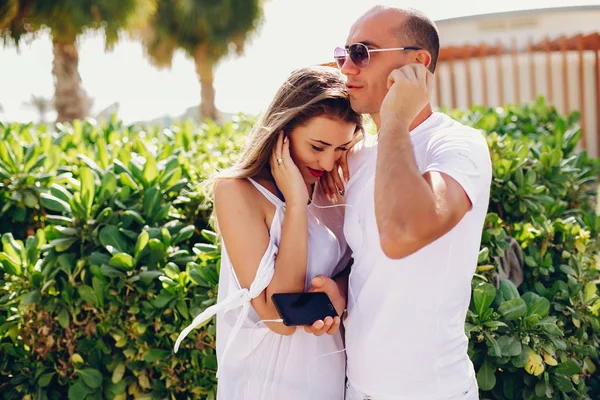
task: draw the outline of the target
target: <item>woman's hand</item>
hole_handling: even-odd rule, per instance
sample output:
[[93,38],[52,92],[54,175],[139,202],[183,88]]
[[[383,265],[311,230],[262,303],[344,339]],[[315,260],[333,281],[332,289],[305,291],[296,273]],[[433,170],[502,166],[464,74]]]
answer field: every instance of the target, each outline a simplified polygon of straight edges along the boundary
[[[349,177],[349,171],[347,161],[348,152],[365,137],[362,132],[358,132],[348,146],[348,150],[344,151],[331,172],[325,172],[320,179],[321,185],[325,194],[328,198],[333,199],[339,195],[343,196],[345,193],[345,189],[344,182],[348,183]],[[344,178],[342,181],[342,174]]]
[[280,131],[278,139],[272,153],[270,161],[271,173],[277,186],[284,197],[287,206],[299,206],[306,207],[309,200],[309,196],[306,184],[298,168],[293,161],[290,155],[289,146],[289,139],[283,135],[283,131]]

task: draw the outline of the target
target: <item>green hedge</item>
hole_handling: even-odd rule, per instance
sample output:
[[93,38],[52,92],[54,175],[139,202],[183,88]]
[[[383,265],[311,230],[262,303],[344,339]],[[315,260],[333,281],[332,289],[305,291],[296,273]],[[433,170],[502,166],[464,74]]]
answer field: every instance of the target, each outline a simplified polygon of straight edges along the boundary
[[[479,275],[473,279],[473,298],[467,318],[466,331],[470,339],[469,354],[475,365],[482,398],[504,399],[581,398],[600,398],[600,382],[596,368],[600,343],[600,301],[596,284],[600,283],[599,240],[600,221],[595,211],[598,162],[575,150],[582,133],[576,123],[580,117],[577,112],[565,117],[539,99],[536,103],[520,107],[513,106],[502,109],[475,108],[465,113],[455,112],[454,117],[486,131],[493,161],[493,179],[490,205],[483,236]],[[501,281],[498,289],[492,285],[499,260],[508,249],[506,237],[515,238],[520,245],[525,266],[523,283],[517,288],[508,280]]]
[[202,309],[215,302],[218,279],[218,255],[215,234],[205,229],[210,210],[197,185],[216,166],[227,165],[237,153],[253,121],[246,118],[223,126],[186,124],[166,130],[135,131],[116,121],[102,125],[93,122],[76,123],[72,126],[59,125],[56,132],[49,133],[44,126],[20,125],[0,126],[0,223],[2,247],[0,277],[0,397],[7,399],[35,398],[76,399],[143,397],[214,398],[215,388],[214,325],[184,343],[184,350],[173,356],[172,347],[177,335]]
[[[40,125],[0,125],[0,229],[2,245],[0,275],[0,396],[4,399],[69,399],[182,398],[215,398],[214,323],[192,332],[176,355],[171,350],[178,333],[202,310],[215,302],[218,281],[219,243],[207,222],[212,203],[203,197],[198,184],[217,166],[227,165],[238,153],[254,120],[243,116],[226,125],[179,125],[165,130],[130,128],[115,120],[102,124],[91,121],[57,126],[55,133]],[[482,398],[512,399],[600,397],[600,381],[596,372],[600,330],[598,284],[599,220],[594,209],[598,162],[574,151],[582,133],[576,126],[578,115],[562,116],[541,100],[533,104],[502,109],[475,108],[452,116],[486,131],[493,159],[494,179],[477,274],[473,280],[473,297],[465,328],[470,340],[469,353],[475,365]],[[497,290],[495,274],[512,236],[523,251],[525,281],[518,288],[504,280]]]

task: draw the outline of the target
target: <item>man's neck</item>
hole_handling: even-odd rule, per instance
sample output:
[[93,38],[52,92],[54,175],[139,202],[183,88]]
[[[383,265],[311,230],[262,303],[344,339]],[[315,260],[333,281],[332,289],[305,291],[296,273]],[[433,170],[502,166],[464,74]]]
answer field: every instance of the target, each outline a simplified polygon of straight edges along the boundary
[[[429,102],[417,115],[409,126],[409,131],[411,131],[421,124],[433,114],[433,110]],[[381,128],[381,124],[380,113],[372,114],[371,113],[371,117],[376,125],[378,132]]]

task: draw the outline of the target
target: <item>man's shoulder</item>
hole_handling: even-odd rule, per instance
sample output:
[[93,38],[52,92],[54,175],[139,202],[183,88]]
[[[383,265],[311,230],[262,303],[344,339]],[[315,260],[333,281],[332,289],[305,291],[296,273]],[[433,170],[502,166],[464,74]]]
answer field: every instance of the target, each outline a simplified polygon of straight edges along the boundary
[[488,149],[486,137],[482,131],[473,127],[464,124],[456,120],[445,114],[442,113],[443,117],[438,124],[430,129],[430,140],[434,142],[443,143],[460,143],[464,146],[470,146]]

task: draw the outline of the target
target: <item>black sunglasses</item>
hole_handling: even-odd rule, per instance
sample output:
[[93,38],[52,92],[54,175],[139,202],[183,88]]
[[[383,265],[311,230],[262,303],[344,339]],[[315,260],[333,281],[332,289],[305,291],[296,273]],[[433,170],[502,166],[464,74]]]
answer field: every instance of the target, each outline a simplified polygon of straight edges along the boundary
[[375,52],[395,51],[418,50],[423,50],[419,47],[411,46],[396,48],[374,49],[369,49],[364,43],[356,43],[345,46],[345,48],[337,47],[334,51],[334,58],[339,68],[343,66],[346,61],[348,55],[354,64],[359,68],[365,68],[369,65],[370,59],[370,53]]

